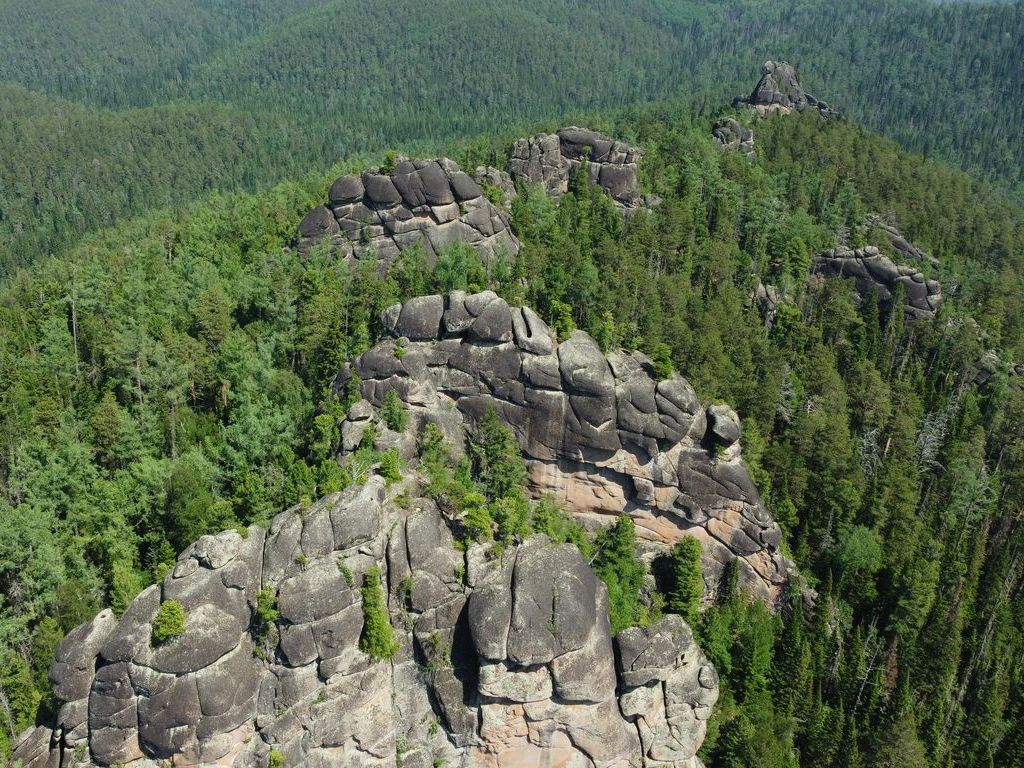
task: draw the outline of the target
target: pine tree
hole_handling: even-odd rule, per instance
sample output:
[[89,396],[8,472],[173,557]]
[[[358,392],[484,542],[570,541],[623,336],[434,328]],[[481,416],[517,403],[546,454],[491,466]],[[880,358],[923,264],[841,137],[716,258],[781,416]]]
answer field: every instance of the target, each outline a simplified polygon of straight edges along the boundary
[[683,537],[674,545],[670,557],[670,584],[666,606],[669,611],[682,615],[689,624],[695,624],[698,617],[704,589],[702,558],[702,549],[699,541],[692,537]]
[[359,641],[359,649],[376,661],[393,658],[401,646],[395,637],[381,584],[381,572],[379,567],[373,566],[366,572],[361,590],[363,615],[363,626]]

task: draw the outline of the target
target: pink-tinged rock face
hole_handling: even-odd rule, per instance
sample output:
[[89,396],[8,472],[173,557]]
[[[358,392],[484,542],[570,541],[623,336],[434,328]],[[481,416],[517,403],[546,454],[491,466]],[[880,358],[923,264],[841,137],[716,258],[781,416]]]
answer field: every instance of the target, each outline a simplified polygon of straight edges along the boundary
[[[650,628],[610,635],[607,590],[575,547],[535,536],[494,556],[484,544],[457,549],[450,524],[430,499],[413,498],[398,506],[381,478],[280,513],[266,530],[206,535],[182,553],[170,575],[138,596],[119,620],[108,611],[71,633],[58,649],[51,672],[62,707],[58,721],[25,734],[14,755],[27,768],[64,766],[71,755],[87,755],[94,765],[147,767],[165,760],[187,767],[264,768],[274,750],[287,765],[354,766],[432,765],[434,761],[473,766],[636,766],[646,759],[692,768],[718,688],[717,677],[682,620],[672,615]],[[398,647],[393,659],[376,661],[359,649],[364,623],[361,585],[378,578]],[[180,637],[154,642],[151,628],[162,603],[174,599],[184,607],[185,627]]]
[[[765,508],[741,461],[739,419],[727,405],[702,406],[689,382],[679,377],[656,382],[651,362],[641,354],[618,351],[605,356],[592,338],[579,330],[559,344],[543,321],[528,308],[511,307],[491,291],[469,296],[458,292],[443,296],[419,297],[389,308],[381,319],[390,336],[358,359],[337,380],[345,383],[353,372],[361,378],[363,396],[378,406],[390,389],[409,405],[415,423],[438,423],[452,443],[461,446],[473,424],[492,408],[511,428],[523,451],[534,496],[550,493],[587,524],[600,525],[624,512],[633,516],[642,539],[663,547],[688,534],[704,542],[706,581],[712,593],[725,566],[737,562],[742,582],[771,604],[796,575],[794,565],[780,554],[781,532]],[[401,357],[394,354],[395,339],[403,339]]]

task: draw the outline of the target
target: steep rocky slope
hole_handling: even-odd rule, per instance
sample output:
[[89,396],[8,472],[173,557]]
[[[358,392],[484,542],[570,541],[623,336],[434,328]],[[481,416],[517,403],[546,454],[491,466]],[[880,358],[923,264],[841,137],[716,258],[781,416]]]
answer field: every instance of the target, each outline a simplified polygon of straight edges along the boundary
[[[389,336],[339,374],[336,385],[341,388],[353,373],[359,377],[365,399],[380,406],[387,391],[394,390],[419,422],[436,422],[453,443],[462,443],[464,431],[491,408],[512,428],[524,452],[534,493],[553,492],[579,518],[600,526],[624,511],[632,516],[642,535],[654,545],[669,545],[685,535],[697,536],[704,546],[707,585],[712,591],[724,566],[737,561],[744,584],[771,602],[795,575],[794,565],[780,553],[781,531],[762,503],[741,460],[739,419],[728,406],[701,404],[689,382],[679,376],[657,381],[652,363],[640,353],[617,351],[605,356],[591,337],[580,330],[558,344],[548,326],[529,308],[511,307],[491,291],[472,295],[456,293],[415,298],[386,310],[383,321]],[[346,447],[354,448],[370,412],[351,413],[344,430]]]
[[[415,480],[390,488],[376,475],[361,486],[279,514],[266,531],[256,528],[203,537],[183,552],[172,572],[137,598],[119,620],[107,609],[61,642],[50,673],[61,707],[56,722],[27,733],[14,755],[25,768],[55,768],[74,765],[125,766],[406,766],[670,766],[692,768],[718,691],[718,678],[680,617],[670,615],[648,629],[629,629],[611,639],[605,588],[573,545],[553,545],[540,535],[491,558],[481,544],[457,550],[448,522],[428,498],[396,499],[400,491],[415,492]],[[392,660],[376,660],[359,650],[366,605],[359,586],[381,580],[400,647]],[[184,608],[184,633],[161,643],[153,638],[158,614],[173,600]]]

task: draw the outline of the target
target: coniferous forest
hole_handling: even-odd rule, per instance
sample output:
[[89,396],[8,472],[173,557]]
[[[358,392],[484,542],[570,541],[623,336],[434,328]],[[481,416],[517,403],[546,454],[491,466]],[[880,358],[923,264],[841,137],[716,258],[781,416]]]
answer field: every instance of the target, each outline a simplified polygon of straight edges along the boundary
[[985,174],[1010,188],[1021,184],[1020,161],[1024,11],[1019,3],[969,4],[925,0],[770,3],[759,0],[630,0],[626,3],[561,0],[493,4],[444,2],[362,5],[346,0],[149,3],[127,0],[99,4],[9,1],[0,8],[0,179],[0,266],[5,270],[33,261],[39,253],[74,245],[84,233],[139,213],[187,202],[212,191],[261,188],[366,152],[381,153],[394,145],[436,152],[452,140],[485,133],[511,139],[556,114],[565,125],[626,104],[684,98],[710,112],[751,88],[762,61],[783,58],[801,68],[806,89],[841,106],[850,117],[918,152]]
[[[513,305],[531,305],[560,336],[584,329],[606,350],[637,349],[691,381],[703,402],[729,403],[742,419],[744,462],[816,600],[793,593],[774,614],[730,579],[702,611],[691,550],[673,550],[667,588],[647,591],[629,517],[594,536],[545,500],[528,523],[512,516],[526,475],[505,427],[487,422],[467,462],[454,466],[428,435],[419,460],[431,496],[466,509],[467,538],[511,542],[531,529],[577,545],[609,587],[613,630],[681,613],[721,677],[721,692],[700,756],[709,768],[1024,768],[1024,289],[1023,128],[1024,4],[924,2],[552,2],[355,5],[346,0],[65,3],[0,4],[0,517],[0,763],[25,728],[54,715],[57,706],[47,672],[59,639],[106,606],[120,615],[140,592],[170,571],[179,552],[203,534],[267,523],[277,512],[357,483],[351,468],[338,466],[339,421],[354,404],[329,386],[341,367],[384,335],[380,313],[395,302],[423,294],[492,289]],[[411,248],[383,272],[372,260],[346,263],[323,247],[299,254],[296,227],[340,173],[382,163],[388,150],[503,168],[511,138],[579,121],[645,149],[641,188],[661,202],[624,220],[602,190],[576,179],[560,201],[526,186],[510,205],[519,254],[493,263],[457,243],[432,260]],[[851,281],[812,279],[811,260],[836,244],[875,245],[896,256],[878,222],[888,222],[928,255],[927,276],[940,280],[946,300],[934,321],[912,320],[894,303],[859,298]],[[749,92],[767,58],[788,59],[800,68],[805,87],[843,112],[835,121],[809,113],[753,118],[757,158],[716,147],[711,127],[733,96]],[[366,625],[359,647],[376,660],[395,654],[376,574],[361,583]],[[769,312],[752,297],[770,283],[782,298]],[[405,429],[400,405],[384,404],[390,429]],[[180,634],[179,617],[168,616],[166,638]],[[400,470],[374,455],[384,477]]]

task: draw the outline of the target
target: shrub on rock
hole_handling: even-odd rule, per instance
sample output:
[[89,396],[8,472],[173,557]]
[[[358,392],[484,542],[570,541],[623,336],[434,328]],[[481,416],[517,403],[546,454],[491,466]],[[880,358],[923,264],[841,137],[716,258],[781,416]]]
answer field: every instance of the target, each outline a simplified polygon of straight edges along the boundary
[[358,646],[361,651],[377,661],[392,658],[401,646],[395,638],[381,586],[381,572],[379,567],[374,566],[367,571],[361,591],[364,623]]
[[186,627],[186,617],[182,602],[172,599],[162,603],[153,621],[152,628],[152,640],[154,644],[161,644],[184,634]]

